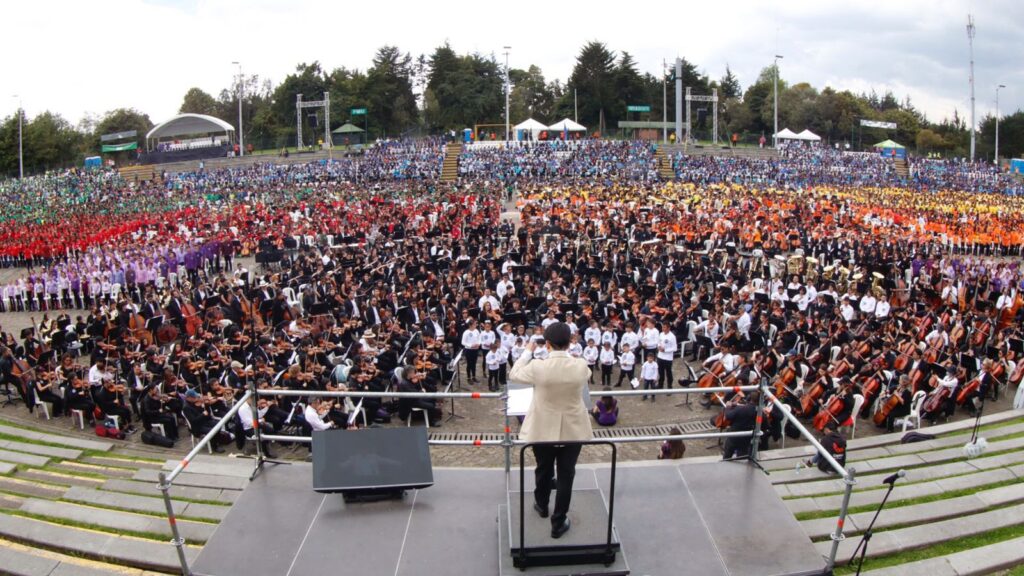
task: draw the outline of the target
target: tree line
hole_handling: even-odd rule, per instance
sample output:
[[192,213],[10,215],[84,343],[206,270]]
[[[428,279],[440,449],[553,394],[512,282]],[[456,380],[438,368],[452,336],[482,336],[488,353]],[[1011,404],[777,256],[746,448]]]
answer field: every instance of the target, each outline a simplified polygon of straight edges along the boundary
[[[241,91],[236,83],[214,95],[194,87],[184,94],[179,112],[209,114],[237,125],[239,93],[241,97],[245,142],[257,148],[277,149],[296,145],[296,94],[302,94],[304,100],[319,100],[330,92],[329,119],[319,109],[306,109],[302,117],[305,146],[322,140],[325,120],[333,130],[348,121],[368,130],[370,138],[415,136],[490,124],[505,124],[505,67],[495,54],[459,53],[446,43],[427,55],[413,56],[395,46],[381,46],[366,69],[346,68],[324,69],[319,62],[301,63],[279,83],[253,75],[246,76]],[[661,120],[666,87],[669,122],[674,122],[675,81],[672,63],[655,74],[640,71],[635,58],[628,51],[616,51],[596,40],[582,46],[567,80],[547,79],[537,65],[508,70],[510,118],[512,125],[530,117],[547,124],[566,117],[576,119],[593,133],[626,136],[617,130],[619,120]],[[967,156],[970,136],[965,120],[954,110],[952,117],[932,121],[907,98],[901,99],[889,91],[882,95],[814,87],[805,82],[792,83],[779,77],[779,126],[799,131],[810,128],[829,144],[849,144],[857,150],[889,137],[922,154]],[[140,147],[144,147],[144,135],[154,124],[148,115],[134,108],[117,108],[97,118],[87,117],[75,126],[56,113],[48,111],[26,120],[24,134],[25,171],[32,173],[55,167],[80,165],[83,157],[99,153],[101,134],[136,129]],[[694,63],[682,59],[682,85],[698,95],[719,91],[719,138],[726,141],[734,137],[751,144],[763,135],[770,140],[773,129],[775,68],[768,65],[745,87],[729,67],[714,79]],[[1000,153],[1006,158],[1024,153],[1024,110],[1000,118]],[[0,175],[17,175],[17,117],[13,113],[0,123]],[[693,102],[693,134],[702,139],[711,139],[712,116],[709,103]],[[995,119],[987,115],[978,126],[978,158],[992,157]],[[895,122],[898,127],[894,132],[860,127],[861,119]],[[629,105],[650,106],[650,112],[628,112]],[[367,116],[352,116],[352,108],[367,108]]]

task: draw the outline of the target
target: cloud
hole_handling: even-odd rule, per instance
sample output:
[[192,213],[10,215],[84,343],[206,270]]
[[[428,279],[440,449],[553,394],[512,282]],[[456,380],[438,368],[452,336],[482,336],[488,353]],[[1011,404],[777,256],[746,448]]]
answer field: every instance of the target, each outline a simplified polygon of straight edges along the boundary
[[1024,3],[1002,0],[966,4],[955,0],[912,0],[884,3],[822,1],[742,0],[726,3],[647,2],[599,9],[588,3],[527,0],[511,4],[459,0],[437,3],[400,0],[389,2],[326,3],[313,0],[125,0],[97,3],[57,0],[4,4],[5,20],[11,24],[0,39],[0,51],[7,55],[0,73],[6,94],[19,94],[30,116],[51,109],[76,122],[86,113],[99,114],[117,107],[136,107],[157,122],[175,113],[185,92],[195,85],[215,95],[230,84],[237,59],[247,73],[279,82],[301,62],[319,61],[326,70],[342,67],[366,69],[379,45],[392,44],[417,56],[447,41],[458,51],[498,55],[506,44],[512,46],[510,64],[514,67],[540,66],[548,80],[567,79],[581,45],[590,40],[604,41],[612,50],[631,52],[641,72],[658,73],[663,59],[684,56],[713,78],[720,78],[728,64],[746,87],[777,53],[785,56],[779,67],[785,80],[860,92],[893,90],[900,99],[907,95],[934,121],[968,109],[966,12],[973,8],[978,31],[975,46],[978,119],[994,109],[994,86],[1002,82],[1001,107],[1004,113],[1024,107],[1024,70],[1015,62],[1024,49]]

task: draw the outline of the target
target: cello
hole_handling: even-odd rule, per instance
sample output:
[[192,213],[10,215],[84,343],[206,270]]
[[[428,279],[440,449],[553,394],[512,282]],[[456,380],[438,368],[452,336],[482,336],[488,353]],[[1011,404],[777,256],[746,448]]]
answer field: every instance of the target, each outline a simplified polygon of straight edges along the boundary
[[181,305],[182,316],[184,321],[184,327],[186,334],[190,337],[195,337],[199,332],[202,326],[202,321],[198,310],[189,300],[184,300]]
[[145,318],[140,314],[134,312],[129,314],[128,327],[130,334],[142,342],[144,346],[151,346],[154,342],[153,336],[147,328]]
[[820,432],[830,420],[835,421],[837,425],[841,424],[836,418],[843,408],[843,401],[841,396],[837,392],[829,401],[825,407],[818,411],[812,421],[813,427]]
[[904,403],[902,395],[905,386],[901,384],[885,401],[873,416],[873,421],[876,426],[884,426],[889,416],[896,407]]

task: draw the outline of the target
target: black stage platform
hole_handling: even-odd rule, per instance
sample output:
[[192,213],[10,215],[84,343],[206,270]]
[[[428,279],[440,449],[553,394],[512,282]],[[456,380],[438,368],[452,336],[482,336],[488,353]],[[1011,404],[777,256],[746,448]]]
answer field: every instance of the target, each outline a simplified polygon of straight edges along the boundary
[[[248,486],[207,543],[193,567],[194,574],[209,576],[279,576],[335,573],[388,576],[465,574],[477,575],[603,573],[627,566],[633,575],[774,576],[823,574],[825,563],[761,471],[744,462],[687,464],[661,463],[619,465],[615,501],[615,536],[622,545],[614,566],[513,569],[505,551],[510,543],[499,541],[499,511],[507,502],[504,470],[496,469],[435,469],[435,486],[410,493],[402,500],[346,505],[340,495],[313,493],[311,465],[269,466]],[[606,534],[606,516],[594,515],[592,502],[608,500],[609,468],[580,466],[577,473],[570,534]],[[553,543],[543,524],[527,518],[527,546]],[[590,519],[602,522],[600,529],[583,525]],[[512,498],[513,514],[518,515],[518,496]],[[518,470],[513,473],[514,489],[518,495]],[[534,514],[527,491],[527,514]],[[540,534],[530,530],[538,523]]]

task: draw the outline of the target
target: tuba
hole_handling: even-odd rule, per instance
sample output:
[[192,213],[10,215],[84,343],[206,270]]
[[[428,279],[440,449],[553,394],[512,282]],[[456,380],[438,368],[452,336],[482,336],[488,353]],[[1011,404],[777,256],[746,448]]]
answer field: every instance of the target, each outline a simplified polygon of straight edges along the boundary
[[818,269],[817,267],[819,262],[817,258],[811,257],[806,257],[806,267],[804,277],[805,283],[809,285],[815,285],[818,278]]
[[884,279],[884,275],[875,271],[872,275],[873,277],[871,287],[871,293],[877,298],[881,298],[885,296],[886,292],[882,284]]
[[804,263],[804,257],[800,255],[792,255],[787,261],[787,271],[788,275],[801,275]]

